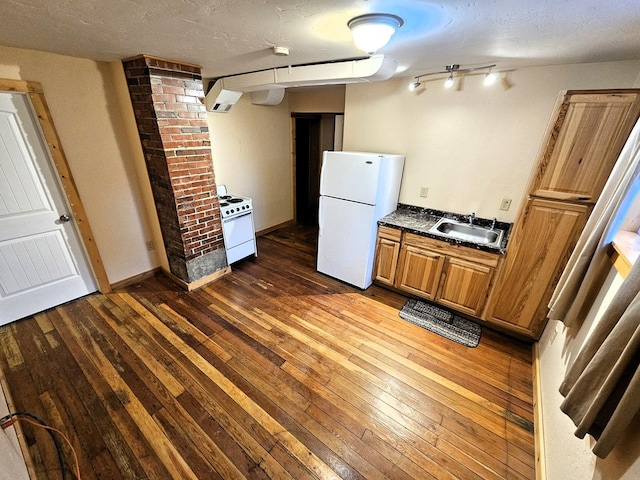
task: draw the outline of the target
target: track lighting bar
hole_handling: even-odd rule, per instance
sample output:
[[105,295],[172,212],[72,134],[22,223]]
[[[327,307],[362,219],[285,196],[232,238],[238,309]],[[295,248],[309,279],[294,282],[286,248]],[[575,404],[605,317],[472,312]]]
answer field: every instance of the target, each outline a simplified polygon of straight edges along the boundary
[[415,81],[408,87],[412,91],[419,87],[421,84],[420,80],[424,77],[436,75],[448,74],[447,80],[445,82],[445,87],[450,88],[454,83],[454,74],[459,73],[464,73],[482,70],[488,70],[485,76],[485,84],[488,85],[492,84],[495,80],[495,75],[490,70],[497,65],[495,64],[478,67],[462,68],[461,69],[459,64],[453,64],[445,66],[445,70],[423,74],[415,76]]

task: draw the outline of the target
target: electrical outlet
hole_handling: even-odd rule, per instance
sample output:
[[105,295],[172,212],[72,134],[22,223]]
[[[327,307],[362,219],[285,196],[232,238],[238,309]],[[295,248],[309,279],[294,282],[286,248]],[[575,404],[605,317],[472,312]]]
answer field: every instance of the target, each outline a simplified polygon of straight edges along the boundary
[[154,248],[154,244],[152,240],[146,242],[146,247],[147,251],[153,251],[155,247]]
[[508,198],[503,198],[500,205],[500,210],[507,211],[509,210],[512,200]]
[[429,189],[430,188],[422,186],[420,190],[420,197],[425,198],[428,196],[428,191]]

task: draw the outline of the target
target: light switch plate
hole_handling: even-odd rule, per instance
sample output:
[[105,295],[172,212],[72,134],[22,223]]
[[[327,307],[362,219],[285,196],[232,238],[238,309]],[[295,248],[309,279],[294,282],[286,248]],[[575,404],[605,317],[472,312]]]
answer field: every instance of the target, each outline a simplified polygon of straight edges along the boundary
[[424,186],[420,188],[420,197],[425,198],[428,196],[428,192],[429,188]]

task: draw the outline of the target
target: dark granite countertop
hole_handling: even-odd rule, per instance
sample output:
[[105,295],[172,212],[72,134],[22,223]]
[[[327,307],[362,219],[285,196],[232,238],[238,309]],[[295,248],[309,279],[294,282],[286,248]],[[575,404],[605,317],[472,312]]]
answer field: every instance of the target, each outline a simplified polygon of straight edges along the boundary
[[[507,244],[511,230],[512,224],[503,222],[495,222],[495,228],[503,230],[504,234],[500,246],[494,246],[457,239],[429,233],[429,229],[435,225],[442,217],[464,222],[468,220],[468,215],[452,213],[409,205],[399,204],[397,210],[387,215],[378,221],[378,225],[390,227],[453,244],[457,244],[492,253],[501,254],[505,253]],[[476,225],[489,227],[492,223],[492,219],[476,218],[474,222]]]

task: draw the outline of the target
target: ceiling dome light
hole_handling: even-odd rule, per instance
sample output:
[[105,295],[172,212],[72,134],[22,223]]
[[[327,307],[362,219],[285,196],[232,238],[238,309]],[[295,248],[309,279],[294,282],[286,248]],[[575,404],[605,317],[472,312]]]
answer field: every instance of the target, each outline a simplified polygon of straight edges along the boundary
[[347,24],[351,31],[354,43],[358,48],[370,54],[374,53],[378,50],[386,45],[395,31],[403,25],[403,19],[395,15],[383,13],[374,13],[361,15],[353,18]]

